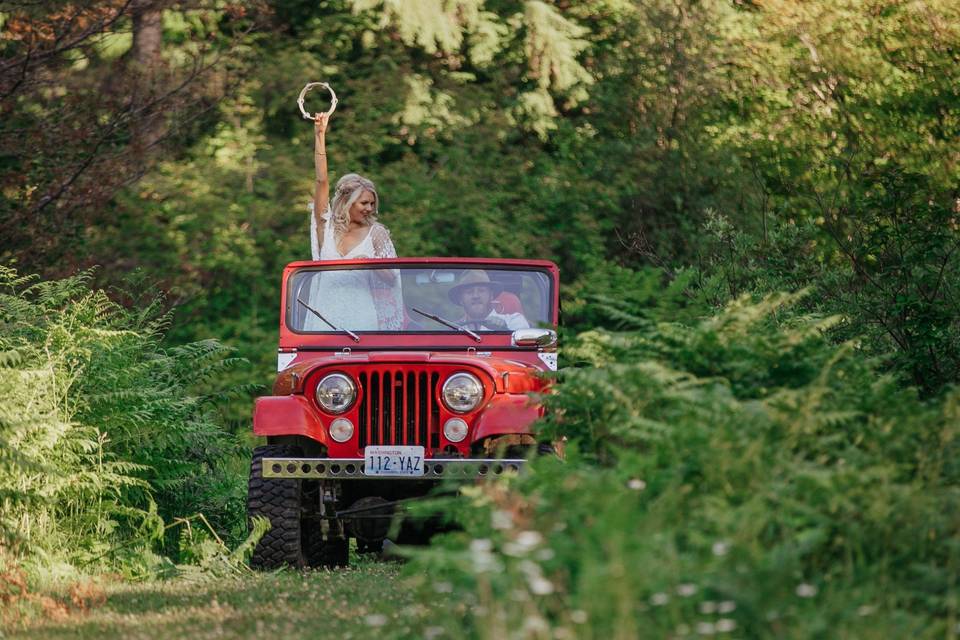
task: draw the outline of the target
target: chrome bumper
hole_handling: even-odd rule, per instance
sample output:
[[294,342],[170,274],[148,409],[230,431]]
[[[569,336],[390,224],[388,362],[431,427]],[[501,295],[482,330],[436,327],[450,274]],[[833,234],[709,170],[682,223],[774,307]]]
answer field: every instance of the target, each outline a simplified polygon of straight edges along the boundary
[[368,476],[364,474],[364,458],[263,458],[262,462],[263,478],[301,479],[356,479],[379,480],[409,480],[476,479],[501,476],[522,471],[528,461],[521,459],[429,459],[425,461],[423,476],[388,476],[384,475]]

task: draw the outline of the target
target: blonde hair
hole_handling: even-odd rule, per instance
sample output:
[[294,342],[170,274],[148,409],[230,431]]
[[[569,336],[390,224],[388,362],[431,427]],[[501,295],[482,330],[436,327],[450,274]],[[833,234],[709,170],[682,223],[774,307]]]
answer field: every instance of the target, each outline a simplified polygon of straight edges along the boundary
[[354,173],[343,175],[337,182],[334,195],[331,204],[331,223],[335,238],[342,238],[349,228],[350,220],[349,210],[365,191],[372,192],[374,199],[374,212],[364,217],[364,224],[371,225],[376,222],[379,211],[379,196],[373,182],[366,178]]

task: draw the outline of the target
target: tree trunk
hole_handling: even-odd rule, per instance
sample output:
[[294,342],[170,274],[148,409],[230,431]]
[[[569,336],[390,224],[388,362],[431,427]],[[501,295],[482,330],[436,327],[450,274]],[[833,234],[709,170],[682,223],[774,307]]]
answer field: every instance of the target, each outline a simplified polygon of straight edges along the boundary
[[165,135],[165,125],[157,109],[152,106],[161,89],[162,45],[162,0],[134,0],[131,6],[133,15],[133,41],[129,59],[133,77],[136,78],[133,88],[133,147],[139,155],[145,153]]

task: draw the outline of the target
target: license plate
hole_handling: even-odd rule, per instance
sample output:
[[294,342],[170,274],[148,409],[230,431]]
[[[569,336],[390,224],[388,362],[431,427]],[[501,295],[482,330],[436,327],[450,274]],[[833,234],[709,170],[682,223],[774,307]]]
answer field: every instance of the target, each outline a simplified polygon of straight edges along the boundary
[[424,476],[424,446],[367,446],[364,450],[364,476]]

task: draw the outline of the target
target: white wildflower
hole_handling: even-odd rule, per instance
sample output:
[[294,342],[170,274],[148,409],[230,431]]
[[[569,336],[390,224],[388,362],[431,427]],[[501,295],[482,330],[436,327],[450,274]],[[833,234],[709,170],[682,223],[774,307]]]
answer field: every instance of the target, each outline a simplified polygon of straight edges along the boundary
[[491,525],[494,529],[503,530],[511,529],[513,526],[513,521],[511,516],[508,512],[501,510],[494,510],[491,514]]
[[733,612],[736,608],[736,602],[728,600],[727,601],[723,601],[718,604],[717,611],[721,614],[725,614]]
[[724,541],[716,541],[712,546],[712,553],[716,556],[722,556],[726,555],[729,551],[729,544]]
[[539,635],[545,633],[550,628],[545,619],[537,615],[525,616],[523,627],[524,631],[530,632],[529,635]]
[[535,531],[523,531],[511,542],[504,544],[503,549],[505,554],[516,557],[525,556],[543,541],[542,535]]
[[736,623],[733,619],[725,618],[721,618],[716,622],[715,626],[717,633],[726,633],[731,632],[736,629]]
[[577,609],[579,610],[573,610],[570,614],[570,619],[576,624],[583,624],[587,622],[588,618],[588,615],[585,611]]
[[798,597],[805,598],[812,598],[817,594],[818,590],[816,586],[808,583],[800,583],[796,588],[795,592]]
[[531,591],[536,595],[548,595],[554,592],[554,584],[542,576],[528,577],[528,581]]
[[488,572],[496,572],[502,569],[501,564],[491,552],[493,547],[492,542],[488,539],[475,539],[471,541],[470,548],[472,555],[474,570],[481,573]]
[[697,634],[702,635],[714,635],[716,631],[713,623],[707,622],[699,622],[696,626],[696,630]]
[[637,491],[641,491],[645,489],[647,485],[644,481],[638,478],[633,478],[628,481],[627,485],[629,489]]
[[492,554],[484,554],[480,555],[474,556],[474,570],[479,573],[496,573],[502,570],[502,564],[496,560]]
[[543,548],[536,552],[535,558],[540,561],[549,561],[555,557],[555,553],[552,549],[548,548]]
[[661,606],[667,604],[669,601],[669,595],[663,592],[659,592],[653,594],[650,598],[650,603],[654,606]]
[[676,593],[680,596],[684,597],[688,597],[694,595],[697,590],[697,585],[690,583],[684,583],[676,586]]
[[554,584],[543,576],[540,566],[529,560],[524,560],[519,564],[519,568],[526,576],[530,590],[536,595],[548,595],[554,592]]
[[364,618],[365,622],[368,626],[377,627],[384,626],[387,622],[387,617],[382,614],[372,614],[368,615]]
[[473,539],[470,544],[470,549],[474,554],[483,553],[489,553],[493,547],[492,541],[488,539]]
[[530,549],[539,545],[543,540],[542,535],[536,531],[522,531],[516,537],[515,542],[523,547]]
[[876,611],[876,607],[871,605],[863,605],[857,608],[857,614],[862,617],[872,615]]

